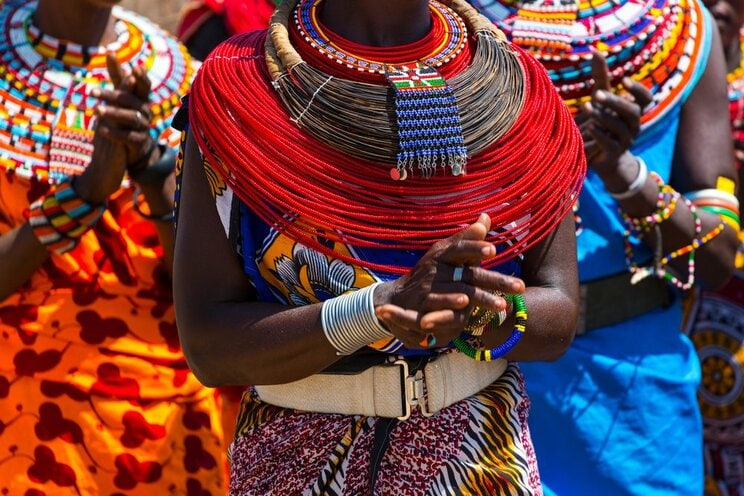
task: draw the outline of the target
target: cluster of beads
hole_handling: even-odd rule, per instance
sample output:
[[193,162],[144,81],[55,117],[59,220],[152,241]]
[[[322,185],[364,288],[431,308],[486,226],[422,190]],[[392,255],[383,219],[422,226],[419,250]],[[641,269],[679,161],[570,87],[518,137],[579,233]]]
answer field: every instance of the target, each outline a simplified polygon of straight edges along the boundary
[[[506,295],[504,297],[513,309],[516,322],[512,331],[508,339],[500,345],[492,349],[476,348],[463,338],[459,337],[454,339],[453,343],[458,350],[474,360],[483,361],[491,361],[502,357],[514,348],[522,337],[526,329],[527,313],[524,297],[520,294]],[[498,321],[492,317],[491,321],[491,325],[494,330],[500,326],[503,321],[499,315]],[[492,316],[497,314],[492,313]]]
[[619,85],[623,77],[628,76],[639,81],[653,92],[653,101],[644,111],[640,121],[644,127],[657,122],[673,108],[694,83],[696,72],[705,59],[704,41],[716,27],[707,22],[701,4],[687,0],[653,0],[638,2],[631,0],[597,0],[589,2],[537,2],[530,0],[469,0],[472,4],[493,21],[519,46],[526,49],[543,63],[561,96],[573,112],[579,112],[583,104],[591,99],[595,84],[591,74],[591,60],[595,51],[601,52],[607,62],[613,87]]
[[[681,195],[663,182],[659,175],[651,171],[650,175],[655,179],[659,187],[659,195],[657,203],[657,211],[648,216],[640,218],[633,218],[621,211],[621,215],[625,222],[627,227],[624,233],[626,263],[632,275],[630,283],[635,284],[649,276],[653,275],[667,282],[684,291],[691,289],[695,281],[695,256],[696,250],[716,237],[724,230],[724,223],[720,224],[706,234],[702,236],[702,222],[698,214],[698,209],[690,199]],[[657,226],[662,222],[670,218],[674,211],[676,203],[680,200],[684,202],[690,211],[694,221],[694,235],[690,244],[677,249],[661,258],[659,252],[651,266],[640,267],[635,261],[631,241],[631,235],[640,238],[653,229],[657,231],[657,245],[661,247],[661,236]],[[685,281],[676,276],[668,265],[672,260],[687,254],[687,277]]]
[[105,210],[105,205],[91,205],[78,197],[69,180],[61,183],[50,193],[31,204],[28,216],[28,221],[37,239],[51,251],[57,254],[63,254],[73,249],[77,244],[82,235],[94,226],[100,218]]
[[382,339],[393,336],[381,325],[376,316],[374,306],[374,289],[381,283],[376,283],[362,289],[326,300],[321,307],[321,324],[325,337],[336,350],[338,355],[348,355],[369,344]]
[[650,172],[648,176],[652,177],[657,184],[659,189],[656,205],[656,211],[647,216],[639,218],[630,217],[621,210],[620,211],[621,216],[627,225],[637,231],[647,231],[652,227],[670,218],[676,209],[676,205],[681,195],[670,186],[665,184],[662,178],[656,172]]

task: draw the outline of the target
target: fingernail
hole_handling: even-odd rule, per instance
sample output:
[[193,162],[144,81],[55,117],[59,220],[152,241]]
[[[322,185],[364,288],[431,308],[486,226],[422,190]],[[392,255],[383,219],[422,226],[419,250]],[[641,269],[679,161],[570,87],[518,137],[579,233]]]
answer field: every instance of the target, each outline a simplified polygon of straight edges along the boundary
[[98,88],[93,88],[90,93],[93,97],[97,98],[101,96],[101,90]]
[[632,86],[634,82],[633,81],[632,79],[626,76],[622,80],[623,85],[627,87],[628,87]]
[[604,90],[599,90],[595,93],[595,97],[598,101],[603,102],[607,100],[608,96]]
[[434,323],[430,322],[424,322],[426,323],[422,323],[422,328],[425,329],[430,329],[434,327]]
[[481,253],[485,256],[490,256],[494,255],[495,250],[493,246],[489,245],[490,246],[485,246],[481,249]]
[[459,305],[463,305],[467,303],[467,298],[464,296],[459,296],[458,298],[457,296],[456,303]]
[[100,115],[98,116],[103,116],[106,112],[106,108],[102,106],[100,106],[96,108],[96,112]]

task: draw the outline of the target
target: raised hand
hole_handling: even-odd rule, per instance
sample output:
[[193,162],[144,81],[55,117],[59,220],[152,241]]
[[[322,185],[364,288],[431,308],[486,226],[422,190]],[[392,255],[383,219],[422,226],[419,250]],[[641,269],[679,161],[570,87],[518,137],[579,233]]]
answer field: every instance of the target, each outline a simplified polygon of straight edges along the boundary
[[490,217],[483,213],[478,220],[458,233],[433,245],[408,274],[395,281],[387,292],[383,291],[376,300],[376,314],[386,327],[409,348],[425,347],[422,342],[429,333],[441,344],[448,343],[462,332],[475,306],[497,311],[506,308],[506,301],[491,292],[518,293],[524,292],[524,283],[520,279],[484,269],[479,266],[483,261],[495,255],[495,247],[484,239],[490,228]]
[[623,92],[613,92],[611,85],[611,77],[606,61],[600,53],[595,53],[592,62],[592,75],[595,81],[595,89],[591,102],[586,103],[576,119],[585,142],[585,150],[588,162],[600,175],[613,172],[618,167],[620,159],[630,148],[640,129],[640,120],[643,110],[652,100],[652,93],[641,84],[628,78],[622,80]]
[[113,53],[107,56],[107,66],[110,78],[115,89],[95,89],[91,94],[104,102],[96,108],[97,124],[93,142],[94,148],[90,165],[76,182],[75,189],[81,197],[92,203],[103,203],[105,199],[120,187],[125,171],[137,167],[146,167],[156,157],[157,151],[149,132],[151,115],[148,102],[150,87],[150,83],[143,68],[136,67],[131,74],[125,75]]

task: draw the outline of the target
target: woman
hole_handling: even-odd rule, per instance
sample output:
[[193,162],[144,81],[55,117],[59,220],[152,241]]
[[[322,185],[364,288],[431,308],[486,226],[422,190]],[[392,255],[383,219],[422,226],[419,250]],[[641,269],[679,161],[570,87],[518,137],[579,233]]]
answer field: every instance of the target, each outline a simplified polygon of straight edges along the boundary
[[189,371],[179,347],[172,303],[169,272],[172,261],[173,147],[179,140],[168,128],[180,95],[185,92],[194,72],[184,48],[149,21],[114,6],[116,1],[86,0],[14,0],[0,3],[2,38],[0,125],[0,364],[0,492],[10,495],[224,493],[220,423],[213,391],[202,387]]
[[[706,11],[694,0],[661,0],[649,2],[622,1],[564,5],[554,10],[535,2],[471,1],[505,30],[512,39],[540,59],[565,102],[572,108],[582,129],[590,169],[577,206],[577,239],[583,310],[577,337],[564,356],[552,365],[528,364],[523,368],[534,407],[531,423],[546,491],[550,494],[589,494],[601,489],[601,494],[702,494],[701,420],[695,396],[700,380],[700,369],[693,345],[681,332],[681,294],[695,286],[719,288],[731,274],[738,230],[738,205],[725,104],[724,65],[718,35]],[[555,27],[548,35],[543,29],[548,23]],[[568,446],[571,463],[565,463]]]
[[539,476],[526,423],[528,404],[515,360],[552,360],[561,354],[570,340],[577,308],[571,205],[585,171],[579,132],[537,62],[503,40],[503,35],[463,1],[300,0],[283,3],[274,15],[270,31],[241,35],[222,44],[205,60],[188,99],[189,124],[180,196],[174,272],[179,330],[189,363],[200,380],[209,385],[252,384],[245,395],[232,448],[231,494],[540,494]]
[[233,35],[260,29],[265,29],[268,25],[269,18],[276,7],[277,0],[191,0],[184,7],[176,32],[177,36],[196,59],[202,60],[220,43]]
[[[740,244],[734,277],[719,291],[702,291],[696,294],[686,328],[698,351],[702,368],[702,382],[698,395],[703,418],[705,483],[705,495],[733,496],[744,492],[744,415],[740,406],[744,400],[742,388],[742,353],[744,314],[744,261]],[[744,34],[741,30],[744,23],[744,2],[706,1],[706,5],[716,22],[720,34],[726,61],[730,118],[733,135],[737,168],[741,186],[742,162],[744,154],[744,57],[741,50]]]

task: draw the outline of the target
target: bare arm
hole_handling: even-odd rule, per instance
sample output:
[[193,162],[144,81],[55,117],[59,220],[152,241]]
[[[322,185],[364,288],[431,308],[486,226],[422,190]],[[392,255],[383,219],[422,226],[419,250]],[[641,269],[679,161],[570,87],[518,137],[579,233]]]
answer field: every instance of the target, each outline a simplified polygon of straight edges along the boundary
[[182,181],[181,198],[174,262],[174,295],[178,327],[184,352],[195,375],[208,386],[235,384],[265,384],[289,382],[316,373],[337,360],[335,351],[324,337],[320,324],[320,304],[292,307],[276,304],[255,302],[253,289],[224,233],[194,140],[189,136],[186,147]]
[[[194,140],[189,136],[186,147],[174,267],[175,300],[179,331],[186,356],[196,376],[207,385],[284,383],[318,373],[339,358],[325,337],[320,322],[321,303],[298,307],[254,301],[254,291],[224,233]],[[489,228],[486,216],[462,232],[433,246],[409,273],[393,282],[383,284],[375,294],[378,315],[389,330],[409,347],[415,347],[426,332],[436,333],[439,343],[446,343],[460,334],[474,304],[497,310],[504,307],[505,301],[481,289],[486,288],[510,292],[524,292],[524,284],[521,280],[478,268],[482,260],[495,254],[493,245],[483,240]],[[575,324],[577,287],[574,236],[569,219],[528,257],[527,272],[537,283],[566,287],[558,290],[549,287],[531,290],[530,302],[536,326],[546,326],[522,344],[523,355],[554,358],[567,346]],[[451,276],[455,265],[469,265],[472,281],[458,283]],[[539,314],[560,308],[561,316],[556,320]],[[562,266],[560,253],[570,255]]]
[[[577,323],[579,306],[579,289],[576,253],[576,236],[573,215],[569,212],[554,232],[525,254],[522,276],[527,286],[524,295],[528,316],[525,334],[513,351],[506,355],[507,359],[523,361],[555,360],[563,354],[572,342]],[[510,317],[501,326],[498,333],[487,334],[485,344],[493,348],[508,336],[514,324],[514,318]]]
[[[712,47],[708,63],[700,80],[683,107],[675,147],[670,185],[682,193],[716,187],[717,177],[735,178],[731,137],[729,126],[724,61],[717,30],[714,30]],[[602,76],[603,68],[593,66],[593,73],[600,89],[595,95],[591,112],[592,129],[586,146],[588,159],[611,192],[625,192],[638,173],[638,165],[634,157],[627,151],[639,127],[640,110],[647,102],[646,91],[637,83],[624,83],[635,98],[635,103],[624,97],[609,93],[608,76]],[[695,275],[697,283],[709,288],[717,288],[724,284],[732,272],[737,240],[735,231],[725,223],[724,232],[696,251]],[[662,254],[667,255],[679,248],[689,245],[695,236],[693,214],[683,202],[679,201],[672,216],[658,225],[661,231]],[[623,211],[631,217],[645,217],[657,209],[658,185],[649,178],[637,194],[618,201]],[[714,229],[722,221],[715,215],[698,209],[697,213],[702,221],[702,236]],[[671,263],[684,282],[688,274],[687,257],[680,257]],[[657,243],[657,237],[652,229],[643,239],[653,250]],[[605,155],[610,160],[597,160],[596,157]],[[597,101],[598,94],[603,100]]]

